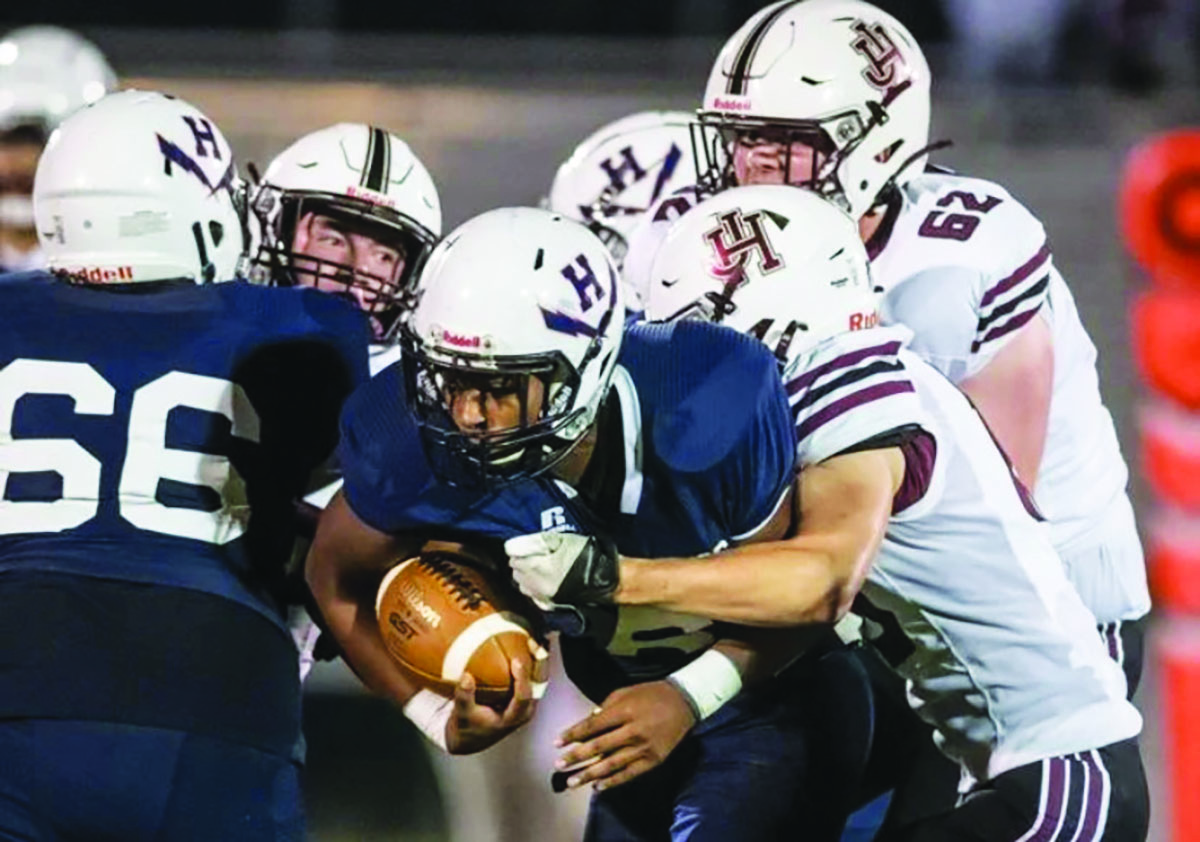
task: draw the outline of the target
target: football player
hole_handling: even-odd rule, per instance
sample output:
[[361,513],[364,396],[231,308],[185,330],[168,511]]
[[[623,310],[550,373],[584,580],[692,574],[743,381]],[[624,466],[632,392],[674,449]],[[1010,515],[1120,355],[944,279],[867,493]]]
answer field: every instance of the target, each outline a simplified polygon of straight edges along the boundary
[[[1095,617],[1111,654],[1124,666],[1131,695],[1140,679],[1144,619],[1150,607],[1143,557],[1126,488],[1128,477],[1111,418],[1099,395],[1095,348],[1081,324],[1072,295],[1054,265],[1043,225],[1015,198],[997,184],[929,167],[930,73],[920,47],[893,17],[861,0],[785,1],[761,9],[728,41],[712,67],[699,116],[705,139],[696,146],[702,185],[711,192],[735,185],[783,183],[806,187],[834,201],[855,218],[872,260],[873,279],[884,288],[884,320],[907,325],[916,333],[911,348],[961,388],[976,405],[1046,517],[1067,573]],[[666,199],[652,215],[660,220],[635,234],[625,270],[634,286],[643,287],[656,247],[673,219],[694,202],[684,193]]]
[[[382,647],[373,610],[374,587],[413,536],[447,528],[501,540],[534,531],[603,531],[626,552],[649,556],[692,555],[784,534],[795,453],[791,416],[773,357],[755,341],[715,326],[631,327],[622,336],[623,308],[617,270],[604,245],[582,226],[548,211],[509,207],[478,216],[447,236],[418,280],[419,302],[402,328],[403,360],[376,377],[347,404],[339,452],[347,484],[322,517],[308,563],[309,580],[331,628],[360,676],[398,701],[442,746],[461,747],[461,725],[449,702],[407,683]],[[871,711],[865,674],[831,633],[823,629],[812,654],[775,676],[796,650],[792,632],[764,634],[670,612],[605,610],[554,614],[568,675],[599,708],[589,721],[611,728],[629,748],[624,764],[596,784],[586,839],[783,839],[800,809],[813,839],[836,839],[865,758]],[[803,692],[810,683],[831,689],[817,698]],[[513,721],[494,720],[496,739]]]
[[[559,166],[543,204],[550,209],[583,223],[605,243],[620,269],[628,248],[628,237],[642,215],[662,198],[680,189],[694,188],[696,175],[691,147],[692,115],[685,112],[647,111],[629,115],[601,126],[578,144],[569,158]],[[642,309],[633,289],[626,288],[626,310],[632,314]]]
[[116,87],[116,76],[99,49],[77,34],[54,26],[32,26],[13,30],[0,37],[0,272],[14,272],[44,267],[44,258],[39,249],[32,204],[33,181],[39,155],[53,129],[75,109],[95,101]]
[[[308,286],[348,298],[368,314],[373,328],[369,352],[371,373],[376,373],[400,357],[395,335],[407,292],[442,231],[441,201],[431,175],[406,142],[386,129],[364,124],[343,123],[323,128],[297,139],[270,162],[250,204],[262,233],[260,247],[253,253],[250,274],[256,280],[278,286]],[[520,762],[519,755],[494,759],[490,754],[467,763],[443,764],[440,750],[434,754],[449,824],[460,838],[482,838],[488,826],[513,823],[513,815],[492,802],[486,783],[492,763]],[[316,660],[337,658],[337,647],[309,614],[313,606],[299,587],[288,623],[299,650],[301,679],[306,680]],[[341,486],[338,479],[307,495],[301,509],[313,520]],[[299,545],[301,560],[311,533]],[[536,817],[544,823],[548,813],[540,812]]]
[[293,501],[334,445],[339,404],[367,374],[365,319],[347,302],[309,290],[277,290],[231,281],[245,242],[245,203],[230,148],[216,124],[189,103],[156,92],[128,91],[111,95],[69,117],[55,132],[40,159],[34,186],[37,229],[51,271],[8,275],[1,286],[0,377],[4,385],[0,543],[3,688],[0,692],[0,837],[25,839],[268,840],[304,839],[296,749],[300,735],[300,687],[281,597],[284,567],[294,539]]
[[[812,193],[780,185],[733,188],[701,203],[675,224],[654,261],[646,315],[683,329],[693,320],[721,323],[760,338],[779,360],[795,426],[798,478],[787,502],[795,508],[797,531],[782,540],[728,549],[706,558],[649,559],[623,555],[602,539],[547,531],[506,541],[515,579],[542,606],[597,603],[698,614],[718,621],[768,626],[822,626],[841,619],[859,591],[894,616],[913,650],[899,665],[914,710],[933,727],[936,744],[963,772],[962,799],[956,808],[880,838],[890,840],[1145,840],[1150,806],[1137,741],[1142,718],[1126,698],[1125,677],[1093,630],[1094,619],[1067,577],[1050,539],[1004,456],[968,399],[938,372],[906,348],[911,331],[901,326],[879,328],[875,297],[854,220]],[[569,735],[581,742],[564,756],[569,763],[601,758],[579,776],[603,776],[630,752],[619,734],[586,722]],[[693,414],[729,412],[729,393],[719,393]]]
[[[440,199],[429,172],[401,138],[383,129],[365,124],[341,123],[312,132],[297,139],[270,162],[249,203],[259,230],[259,245],[250,258],[249,276],[257,282],[283,287],[305,286],[344,297],[366,313],[371,324],[370,365],[373,374],[399,358],[393,335],[406,292],[442,231]],[[306,678],[316,659],[336,656],[319,645],[320,628],[299,605],[293,607],[290,625],[299,650],[301,679]],[[301,507],[304,520],[312,521],[341,485],[332,471],[329,482],[307,496]],[[297,592],[295,601],[306,601]]]
[[380,127],[342,122],[302,136],[270,162],[250,204],[261,227],[261,244],[252,258],[252,277],[279,286],[307,286],[349,297],[367,314],[372,326],[372,372],[380,370],[398,357],[393,340],[407,290],[441,234],[442,218],[438,192],[427,169],[402,139]]

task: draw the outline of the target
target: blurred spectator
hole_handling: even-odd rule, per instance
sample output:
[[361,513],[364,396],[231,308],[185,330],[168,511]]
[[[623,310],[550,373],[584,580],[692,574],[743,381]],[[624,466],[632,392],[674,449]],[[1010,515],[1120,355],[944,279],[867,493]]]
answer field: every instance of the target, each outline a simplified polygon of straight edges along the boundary
[[1011,83],[1048,83],[1102,77],[1119,89],[1135,93],[1148,93],[1160,87],[1165,77],[1158,58],[1166,8],[1163,0],[945,0],[945,10],[956,42],[955,54],[961,78],[972,81],[993,79]]

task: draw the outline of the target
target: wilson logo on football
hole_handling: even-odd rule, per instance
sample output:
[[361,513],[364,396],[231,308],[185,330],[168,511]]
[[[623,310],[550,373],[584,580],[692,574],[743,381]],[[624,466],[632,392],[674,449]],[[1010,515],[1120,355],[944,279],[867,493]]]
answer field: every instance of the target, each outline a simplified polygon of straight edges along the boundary
[[422,597],[420,589],[411,583],[406,582],[401,585],[401,594],[415,613],[436,629],[441,623],[441,615],[429,605]]
[[752,255],[756,255],[759,269],[765,274],[782,267],[785,263],[772,246],[762,222],[763,213],[759,212],[745,214],[736,209],[718,217],[720,224],[703,235],[711,247],[716,261],[711,270],[716,277],[732,280],[737,276],[740,280],[741,271]]

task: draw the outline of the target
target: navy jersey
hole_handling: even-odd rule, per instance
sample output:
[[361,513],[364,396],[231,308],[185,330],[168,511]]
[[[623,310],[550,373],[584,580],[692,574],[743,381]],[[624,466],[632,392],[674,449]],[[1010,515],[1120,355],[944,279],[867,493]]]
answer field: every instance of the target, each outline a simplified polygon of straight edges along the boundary
[[0,290],[0,477],[0,665],[8,679],[0,685],[0,717],[47,717],[101,720],[199,731],[287,754],[298,733],[298,682],[281,600],[284,567],[294,539],[294,507],[310,472],[334,449],[339,404],[366,375],[366,321],[349,303],[314,291],[259,288],[239,282],[206,286],[169,282],[108,287],[73,286],[41,273],[7,277]]
[[[627,328],[609,398],[601,409],[606,446],[595,453],[583,486],[595,472],[600,493],[586,499],[561,482],[546,478],[515,483],[485,494],[438,485],[424,460],[418,431],[404,405],[403,380],[398,364],[380,374],[350,400],[343,417],[340,451],[349,505],[367,523],[384,532],[439,529],[500,539],[551,529],[605,532],[625,555],[645,557],[695,556],[715,551],[752,533],[770,519],[794,480],[796,447],[792,420],[774,357],[758,341],[719,326],[684,321],[673,325],[638,325]],[[619,684],[663,676],[713,641],[708,620],[626,606],[605,625],[602,647],[590,636],[563,644],[572,678],[595,699]]]

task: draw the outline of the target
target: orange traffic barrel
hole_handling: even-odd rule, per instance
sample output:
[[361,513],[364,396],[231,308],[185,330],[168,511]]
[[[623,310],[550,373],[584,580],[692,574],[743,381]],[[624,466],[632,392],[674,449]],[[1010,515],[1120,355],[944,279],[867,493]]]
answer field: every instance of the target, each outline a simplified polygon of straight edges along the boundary
[[1195,291],[1151,290],[1139,295],[1134,304],[1132,318],[1132,342],[1135,359],[1143,379],[1149,387],[1189,409],[1200,410],[1200,284]]
[[1118,201],[1122,231],[1127,248],[1154,282],[1165,286],[1200,288],[1200,129],[1182,129],[1155,136],[1139,144],[1128,155],[1123,172]]
[[1177,509],[1162,507],[1146,519],[1146,566],[1156,606],[1171,611],[1185,612],[1200,617],[1200,513],[1190,513]]
[[1150,400],[1139,408],[1139,423],[1140,463],[1142,475],[1158,499],[1170,505],[1200,513],[1200,414],[1190,412],[1165,400]]

